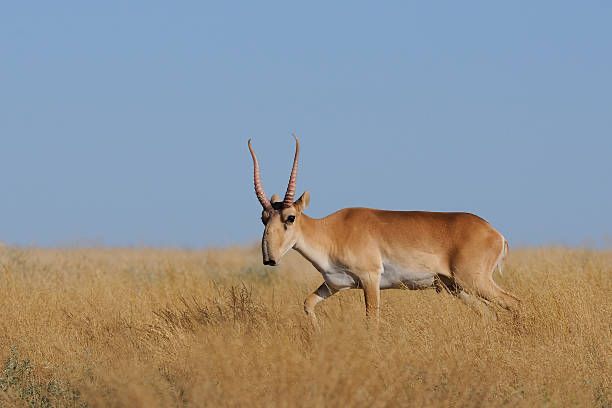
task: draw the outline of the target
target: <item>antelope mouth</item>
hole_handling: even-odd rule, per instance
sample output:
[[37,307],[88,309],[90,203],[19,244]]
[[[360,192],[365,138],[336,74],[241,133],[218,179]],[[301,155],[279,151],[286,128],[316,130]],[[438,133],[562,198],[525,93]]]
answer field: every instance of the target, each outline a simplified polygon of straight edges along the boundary
[[264,260],[263,263],[264,265],[269,266],[276,266],[277,264],[278,263],[274,260]]

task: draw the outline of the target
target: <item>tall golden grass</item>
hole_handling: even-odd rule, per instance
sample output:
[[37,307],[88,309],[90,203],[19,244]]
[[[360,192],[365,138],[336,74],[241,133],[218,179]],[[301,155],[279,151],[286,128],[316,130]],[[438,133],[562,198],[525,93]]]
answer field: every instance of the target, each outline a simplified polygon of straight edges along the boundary
[[362,292],[348,291],[332,297],[317,308],[324,327],[317,333],[303,314],[302,301],[322,281],[319,274],[296,254],[288,255],[278,269],[263,268],[257,247],[198,251],[133,249],[78,249],[56,250],[5,248],[0,251],[0,406],[127,406],[131,407],[204,406],[530,406],[611,406],[612,284],[612,252],[557,248],[512,250],[502,277],[495,277],[500,284],[523,298],[523,307],[516,316],[500,310],[497,320],[483,317],[450,295],[426,291],[384,291],[382,296],[381,323],[378,333],[365,322]]

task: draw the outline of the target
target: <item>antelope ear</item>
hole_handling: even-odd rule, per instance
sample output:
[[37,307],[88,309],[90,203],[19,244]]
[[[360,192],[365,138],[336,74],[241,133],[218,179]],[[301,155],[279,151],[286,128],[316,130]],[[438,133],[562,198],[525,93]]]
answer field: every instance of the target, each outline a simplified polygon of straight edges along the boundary
[[273,204],[281,201],[281,200],[278,194],[273,194],[270,200]]
[[310,199],[310,195],[308,191],[307,191],[302,194],[298,200],[294,202],[294,206],[299,213],[303,212],[309,205]]

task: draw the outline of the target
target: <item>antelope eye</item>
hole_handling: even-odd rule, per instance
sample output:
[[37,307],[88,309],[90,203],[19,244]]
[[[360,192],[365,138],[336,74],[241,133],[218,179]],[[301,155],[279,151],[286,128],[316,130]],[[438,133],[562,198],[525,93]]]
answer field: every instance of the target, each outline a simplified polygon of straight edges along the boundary
[[291,223],[290,224],[294,222],[295,220],[295,216],[293,215],[291,215],[287,217],[287,223]]

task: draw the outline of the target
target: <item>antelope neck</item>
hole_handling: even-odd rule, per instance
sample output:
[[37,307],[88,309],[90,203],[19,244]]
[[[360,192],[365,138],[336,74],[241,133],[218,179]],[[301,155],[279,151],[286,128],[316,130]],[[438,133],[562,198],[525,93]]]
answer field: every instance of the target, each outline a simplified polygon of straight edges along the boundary
[[326,224],[324,220],[312,218],[302,213],[300,223],[301,233],[293,248],[308,260],[318,269],[327,261],[327,256],[332,245],[332,240]]

